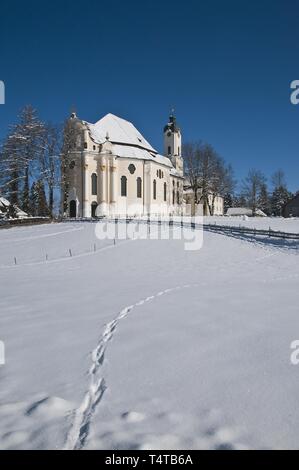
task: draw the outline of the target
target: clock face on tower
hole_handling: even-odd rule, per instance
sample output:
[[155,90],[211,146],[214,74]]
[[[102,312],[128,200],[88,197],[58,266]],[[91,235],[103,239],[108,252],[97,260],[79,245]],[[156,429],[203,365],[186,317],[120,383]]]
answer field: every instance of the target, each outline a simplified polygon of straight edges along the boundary
[[167,133],[168,138],[169,137],[171,136],[171,132],[169,130]]

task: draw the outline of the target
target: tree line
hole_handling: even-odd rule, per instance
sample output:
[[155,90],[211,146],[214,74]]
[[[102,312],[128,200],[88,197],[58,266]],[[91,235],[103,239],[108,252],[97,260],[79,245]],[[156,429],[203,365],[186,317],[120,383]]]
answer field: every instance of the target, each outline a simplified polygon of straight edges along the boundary
[[236,191],[237,184],[232,167],[216,152],[212,145],[201,141],[187,143],[183,146],[184,164],[184,169],[188,187],[192,189],[194,197],[195,204],[202,204],[204,214],[209,214],[214,215],[214,202],[218,194],[224,198],[224,214],[230,207],[242,207],[252,209],[252,215],[256,215],[258,209],[263,211],[267,215],[282,216],[285,204],[295,195],[288,190],[284,173],[281,169],[277,170],[270,178],[270,189],[268,186],[266,176],[260,171],[256,169],[250,169],[247,175],[241,183],[239,192]]
[[30,104],[22,110],[16,123],[9,128],[9,132],[2,144],[0,151],[0,181],[1,195],[7,198],[12,206],[17,206],[30,215],[49,216],[54,216],[54,205],[55,191],[59,189],[60,181],[60,163],[61,131],[59,127],[50,123],[45,123],[40,120],[36,111]]
[[[28,105],[21,111],[16,123],[11,126],[7,135],[0,146],[0,196],[6,197],[10,202],[12,207],[18,207],[32,216],[46,216],[53,217],[66,211],[68,191],[68,183],[65,177],[65,171],[69,153],[74,147],[76,137],[74,129],[68,120],[60,125],[44,122],[40,119],[37,112],[32,106]],[[211,144],[202,141],[186,143],[183,147],[184,165],[186,180],[186,186],[192,189],[194,196],[194,203],[203,205],[205,213],[214,214],[215,200],[218,195],[224,197],[224,211],[231,207],[246,207],[252,209],[253,216],[259,208],[268,215],[282,216],[283,208],[293,195],[287,188],[285,177],[282,170],[276,171],[271,178],[271,190],[267,185],[267,179],[259,170],[251,169],[241,184],[241,192],[236,192],[237,182],[232,168],[215,150]]]
[[[67,184],[65,180],[65,170],[68,154],[74,146],[74,131],[70,129],[69,120],[59,125],[48,122],[44,122],[40,119],[36,110],[30,104],[22,109],[16,123],[10,126],[8,134],[0,145],[0,195],[8,199],[11,204],[11,217],[18,207],[31,216],[43,216],[54,217],[66,211]],[[64,188],[64,198],[60,197]]]
[[294,196],[294,194],[288,190],[285,177],[284,171],[279,169],[273,173],[270,179],[270,186],[268,186],[266,176],[260,171],[256,169],[250,169],[248,174],[242,182],[241,186],[241,190],[238,195],[234,194],[226,193],[224,198],[225,208],[234,207],[247,207],[251,209],[254,216],[258,209],[263,211],[267,216],[283,216],[285,206]]

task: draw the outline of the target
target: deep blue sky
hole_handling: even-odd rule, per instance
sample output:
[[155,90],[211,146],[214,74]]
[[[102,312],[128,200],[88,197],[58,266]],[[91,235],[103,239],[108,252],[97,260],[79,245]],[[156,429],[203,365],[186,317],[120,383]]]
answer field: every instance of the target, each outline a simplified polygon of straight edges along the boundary
[[6,104],[0,107],[0,138],[4,136],[21,107],[31,102],[39,111],[42,119],[60,122],[69,114],[72,105],[76,106],[78,116],[93,123],[109,111],[133,122],[155,148],[162,151],[162,129],[167,120],[170,107],[174,104],[185,141],[201,139],[209,141],[224,158],[233,165],[237,178],[242,179],[250,167],[257,167],[268,175],[278,168],[283,166],[291,190],[299,190],[299,106],[290,105],[290,82],[299,78],[299,1],[291,0],[232,0],[110,1],[28,1],[2,0],[0,8],[0,79],[6,84]]

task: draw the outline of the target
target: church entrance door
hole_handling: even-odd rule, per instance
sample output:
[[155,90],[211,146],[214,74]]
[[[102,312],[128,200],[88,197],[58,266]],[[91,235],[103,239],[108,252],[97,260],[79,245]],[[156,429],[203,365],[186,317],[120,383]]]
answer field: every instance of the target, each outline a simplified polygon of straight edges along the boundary
[[76,202],[75,200],[71,200],[70,203],[70,216],[71,218],[75,218],[76,216]]
[[91,205],[91,217],[93,218],[97,217],[96,216],[97,203],[95,202],[94,201]]

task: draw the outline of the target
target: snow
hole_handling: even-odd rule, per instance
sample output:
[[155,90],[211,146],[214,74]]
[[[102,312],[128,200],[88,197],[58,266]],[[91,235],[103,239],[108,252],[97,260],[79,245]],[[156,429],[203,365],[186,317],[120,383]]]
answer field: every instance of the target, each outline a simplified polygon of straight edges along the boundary
[[121,157],[133,159],[137,159],[150,160],[168,167],[173,167],[169,159],[159,154],[147,151],[147,150],[132,146],[128,146],[115,144],[113,147],[113,152],[116,156]]
[[95,223],[62,223],[28,227],[18,227],[0,231],[0,277],[1,293],[0,338],[6,345],[6,364],[0,367],[0,449],[89,449],[112,448],[116,449],[245,448],[298,448],[299,410],[297,403],[299,369],[290,363],[290,343],[298,337],[299,326],[298,253],[290,244],[272,245],[270,241],[250,242],[205,231],[203,248],[198,251],[184,251],[184,242],[179,240],[144,240],[102,241],[95,238]]
[[92,137],[96,143],[101,143],[105,142],[107,133],[108,133],[110,141],[114,143],[120,143],[133,145],[141,147],[152,152],[156,153],[155,149],[151,146],[138,130],[135,127],[132,123],[117,116],[109,113],[97,122],[94,124],[87,123],[90,129]]
[[8,207],[10,206],[10,202],[6,199],[2,197],[0,197],[0,205],[5,206],[3,207]]
[[268,217],[249,217],[245,218],[242,216],[204,216],[203,221],[206,224],[213,224],[229,226],[237,226],[268,230],[270,227],[272,231],[273,230],[286,232],[291,233],[299,233],[299,218]]
[[[170,171],[170,175],[172,175],[178,177],[183,178],[182,173],[178,171],[174,168],[173,167]],[[165,158],[164,156],[163,158]]]
[[[235,207],[233,208],[229,208],[226,215],[229,216],[252,216],[253,211],[250,209],[242,207]],[[267,216],[262,210],[258,209],[256,209],[256,215],[259,216],[265,217]]]
[[15,214],[16,218],[27,218],[28,214],[15,205],[12,208],[12,206],[8,200],[2,197],[0,197],[0,211],[1,217],[4,216],[8,218],[12,219],[10,212],[10,209],[12,209],[11,213],[12,212]]
[[119,157],[149,160],[155,161],[160,164],[172,167],[172,164],[168,158],[158,154],[157,152],[135,127],[132,123],[117,116],[109,113],[97,122],[95,124],[87,123],[92,139],[97,143],[104,143],[108,135],[109,141],[114,144],[114,153]]

